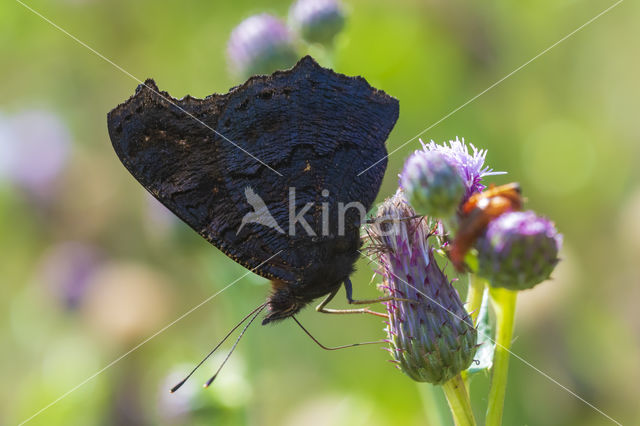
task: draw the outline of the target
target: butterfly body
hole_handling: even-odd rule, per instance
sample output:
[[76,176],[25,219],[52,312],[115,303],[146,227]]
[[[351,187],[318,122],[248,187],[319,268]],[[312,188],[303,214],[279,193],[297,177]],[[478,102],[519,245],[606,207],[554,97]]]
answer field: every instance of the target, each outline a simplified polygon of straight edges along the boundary
[[188,96],[178,101],[159,89],[151,79],[138,87],[134,96],[108,114],[109,134],[118,157],[135,178],[160,201],[202,236],[235,261],[272,281],[272,290],[266,322],[282,319],[294,314],[312,300],[335,290],[348,278],[358,257],[360,216],[354,208],[341,211],[340,207],[356,202],[368,210],[376,197],[386,166],[386,160],[359,176],[359,172],[386,155],[384,143],[398,116],[398,101],[373,88],[363,78],[342,76],[322,67],[306,56],[292,70],[254,77],[226,94],[197,99]]

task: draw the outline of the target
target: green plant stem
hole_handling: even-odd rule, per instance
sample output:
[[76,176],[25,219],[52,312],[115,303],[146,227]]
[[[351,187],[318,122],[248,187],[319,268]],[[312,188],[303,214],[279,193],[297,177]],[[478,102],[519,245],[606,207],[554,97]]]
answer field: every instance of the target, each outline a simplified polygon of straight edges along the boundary
[[476,424],[473,414],[468,394],[463,379],[459,373],[457,376],[442,385],[443,390],[452,413],[453,418],[456,426],[475,426]]
[[473,321],[473,325],[477,327],[477,321],[484,294],[484,290],[487,283],[485,279],[479,277],[475,274],[471,273],[469,275],[469,286],[467,296],[467,309]]
[[427,383],[416,382],[417,387],[421,398],[426,424],[430,426],[442,426],[449,423],[445,421],[445,413],[437,399],[441,396],[436,394],[436,387]]
[[505,395],[507,383],[509,358],[514,325],[517,292],[500,288],[491,288],[490,292],[496,317],[496,346],[494,354],[491,381],[486,419],[486,426],[500,426],[502,422]]
[[[485,279],[478,277],[475,273],[470,273],[468,277],[468,287],[466,307],[472,321],[472,324],[477,327],[477,322],[479,313],[483,298],[484,292],[487,282]],[[466,370],[461,373],[468,393],[470,393],[469,376]]]

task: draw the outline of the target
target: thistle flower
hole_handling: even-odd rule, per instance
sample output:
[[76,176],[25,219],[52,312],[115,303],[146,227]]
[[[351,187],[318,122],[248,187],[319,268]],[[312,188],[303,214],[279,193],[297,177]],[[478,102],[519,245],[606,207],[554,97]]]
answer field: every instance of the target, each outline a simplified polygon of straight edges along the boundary
[[472,194],[484,190],[485,185],[481,183],[483,177],[491,175],[497,175],[506,173],[504,172],[495,172],[489,167],[484,165],[487,150],[478,150],[473,144],[469,144],[472,152],[470,153],[464,139],[460,140],[456,137],[456,140],[439,145],[432,141],[427,144],[421,141],[424,151],[440,153],[450,163],[456,167],[465,185],[466,190],[462,203]]
[[[424,218],[406,220],[415,214],[400,189],[394,196],[386,200],[378,210],[377,219],[386,219],[370,226],[371,246],[382,268],[383,282],[382,287],[387,294],[404,300],[387,302],[389,318],[387,330],[393,358],[403,372],[416,381],[442,384],[449,381],[471,364],[476,350],[477,333],[456,291],[437,264],[433,252],[427,241],[429,234],[429,226]],[[404,220],[388,221],[400,218]]]
[[83,300],[88,290],[93,277],[104,263],[103,255],[98,247],[81,242],[69,241],[56,244],[47,251],[40,262],[38,277],[46,286],[56,299],[58,299],[65,309],[72,310],[77,309]]
[[332,45],[334,37],[343,29],[345,22],[345,13],[342,4],[337,0],[299,0],[290,7],[289,16],[289,21],[291,25],[300,35],[306,41],[312,43],[319,43],[329,47]]
[[0,123],[0,154],[4,157],[0,161],[1,174],[36,200],[48,201],[57,179],[67,164],[71,149],[71,136],[64,122],[54,113],[44,110],[26,110],[4,120],[4,124]]
[[465,192],[465,186],[456,168],[438,152],[426,151],[417,151],[405,161],[404,168],[400,176],[400,187],[404,189],[411,205],[419,215],[427,215],[446,219],[454,215]]
[[503,214],[489,224],[485,235],[478,240],[478,275],[488,279],[492,286],[518,290],[528,289],[549,278],[559,260],[558,255],[562,242],[562,235],[558,233],[553,223],[546,219],[538,216],[532,211],[524,212],[511,212]]
[[298,57],[294,45],[292,36],[284,24],[278,18],[266,13],[249,17],[240,23],[232,32],[227,47],[227,52],[231,67],[234,72],[245,78],[257,74],[268,74],[276,70],[289,68],[294,65]]

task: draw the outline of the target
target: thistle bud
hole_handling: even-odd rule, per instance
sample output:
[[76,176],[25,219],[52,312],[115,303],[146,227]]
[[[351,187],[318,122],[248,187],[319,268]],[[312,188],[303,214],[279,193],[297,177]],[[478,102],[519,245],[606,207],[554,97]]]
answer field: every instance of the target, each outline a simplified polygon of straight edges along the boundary
[[382,288],[386,294],[402,300],[394,300],[386,303],[389,319],[387,330],[393,358],[403,372],[416,381],[444,384],[470,365],[476,351],[477,333],[468,314],[465,310],[457,292],[436,263],[432,247],[428,245],[429,227],[424,218],[410,219],[415,213],[400,190],[378,209],[377,220],[369,230],[372,250],[377,256],[383,278]]
[[294,65],[298,57],[294,45],[292,37],[285,25],[277,17],[264,13],[249,17],[240,23],[232,32],[227,47],[227,52],[231,67],[234,72],[245,78],[257,74],[269,74],[276,70],[289,68]]
[[505,213],[490,223],[484,236],[479,239],[477,244],[478,252],[478,275],[488,280],[493,287],[502,287],[512,290],[521,290],[528,289],[549,278],[559,260],[558,255],[562,242],[562,235],[558,233],[553,223],[546,219],[538,216],[533,211]]
[[456,168],[445,159],[440,153],[432,152],[416,151],[405,163],[404,168],[400,176],[400,185],[404,190],[411,205],[419,215],[427,215],[446,219],[454,215],[460,203],[465,192],[465,186]]
[[291,6],[289,14],[289,21],[291,25],[300,35],[306,41],[312,43],[318,43],[330,47],[333,43],[334,37],[343,29],[345,22],[345,13],[342,4],[337,0],[299,0]]

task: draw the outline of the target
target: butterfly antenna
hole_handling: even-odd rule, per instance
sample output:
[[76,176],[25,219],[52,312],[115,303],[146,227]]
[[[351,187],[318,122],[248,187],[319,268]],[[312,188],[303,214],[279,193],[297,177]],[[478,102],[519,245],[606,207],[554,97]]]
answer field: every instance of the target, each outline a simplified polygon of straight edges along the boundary
[[381,341],[367,342],[357,343],[346,345],[334,347],[328,347],[319,342],[293,315],[292,318],[304,332],[320,347],[325,350],[331,351],[336,350],[349,348],[359,346],[375,344],[379,344],[388,343],[385,341]]
[[205,388],[209,387],[216,378],[232,354],[236,348],[239,342],[249,327],[259,315],[262,311],[267,305],[267,303],[264,303],[253,311],[249,316],[253,314],[253,316],[245,326],[240,333],[229,352],[215,373],[203,386]]
[[248,314],[230,330],[224,338],[202,359],[192,370],[186,377],[173,387],[170,391],[172,393],[176,392],[179,388],[183,386],[185,382],[189,379],[202,364],[227,340],[233,332],[237,329],[248,319],[257,312],[259,312],[266,306],[266,302],[257,307]]

